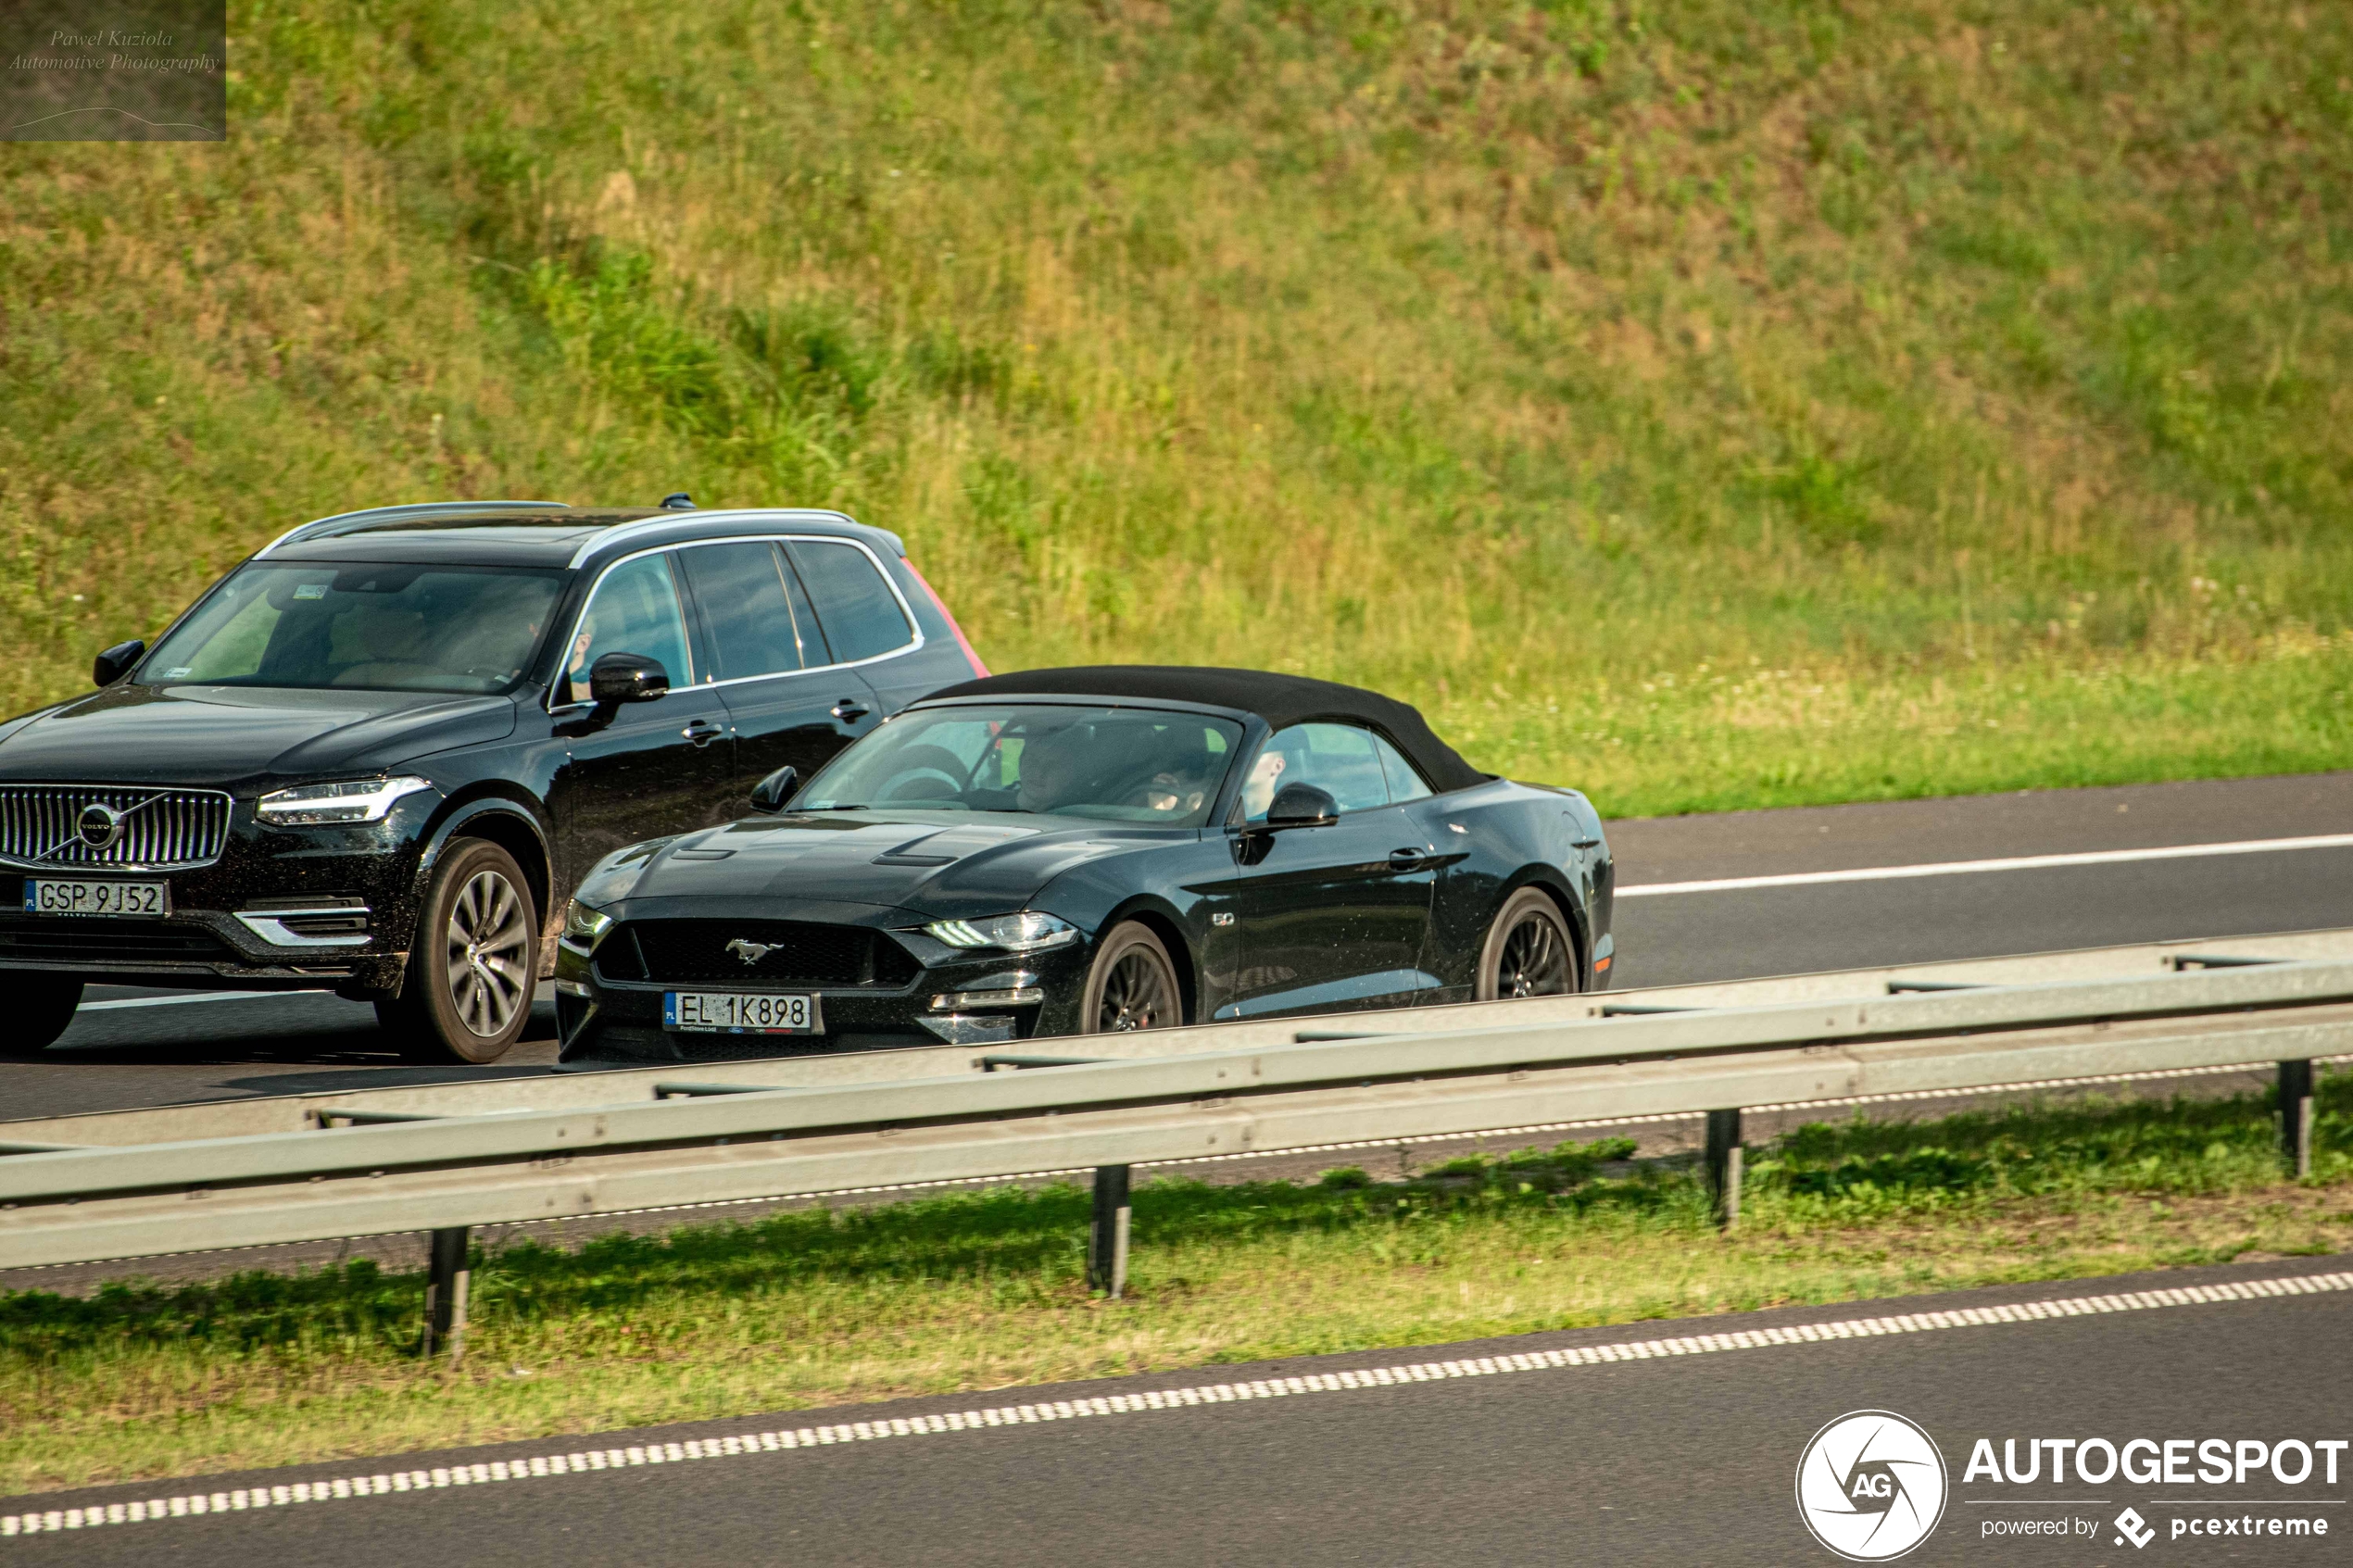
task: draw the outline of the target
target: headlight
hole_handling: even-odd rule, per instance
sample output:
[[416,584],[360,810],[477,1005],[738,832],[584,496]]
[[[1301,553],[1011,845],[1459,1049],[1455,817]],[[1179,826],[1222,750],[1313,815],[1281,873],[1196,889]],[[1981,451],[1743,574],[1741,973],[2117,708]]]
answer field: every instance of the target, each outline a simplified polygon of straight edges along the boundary
[[993,948],[1017,953],[1026,953],[1060,946],[1075,940],[1079,935],[1076,927],[1051,915],[1034,911],[1022,912],[972,921],[951,920],[933,922],[923,928],[928,935],[950,946],[961,948]]
[[562,935],[563,943],[585,954],[592,954],[615,923],[610,915],[575,898],[568,902]]
[[672,836],[637,843],[608,855],[595,864],[578,884],[574,897],[585,905],[600,908],[628,897],[648,864],[663,849],[675,841]]
[[430,781],[411,775],[302,786],[269,794],[259,800],[257,810],[263,821],[275,825],[337,824],[375,822],[384,817],[394,803],[405,796],[435,788]]

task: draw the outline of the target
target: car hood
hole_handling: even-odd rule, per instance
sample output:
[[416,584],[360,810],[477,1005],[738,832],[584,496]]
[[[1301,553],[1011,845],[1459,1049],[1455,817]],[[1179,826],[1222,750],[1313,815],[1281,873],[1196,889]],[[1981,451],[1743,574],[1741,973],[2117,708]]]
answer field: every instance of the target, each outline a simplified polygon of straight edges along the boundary
[[503,738],[516,726],[515,705],[509,697],[351,690],[122,685],[94,693],[0,727],[0,781],[167,784],[227,787],[339,772],[363,773],[402,766],[432,752]]
[[749,819],[668,842],[653,852],[617,857],[583,886],[582,898],[598,904],[626,898],[634,909],[648,910],[647,900],[664,899],[663,913],[685,914],[689,901],[707,898],[794,904],[888,906],[928,919],[971,918],[1019,910],[1059,874],[1084,862],[1197,836],[1189,830],[1139,828],[1052,816],[1004,813],[859,811],[796,814]]

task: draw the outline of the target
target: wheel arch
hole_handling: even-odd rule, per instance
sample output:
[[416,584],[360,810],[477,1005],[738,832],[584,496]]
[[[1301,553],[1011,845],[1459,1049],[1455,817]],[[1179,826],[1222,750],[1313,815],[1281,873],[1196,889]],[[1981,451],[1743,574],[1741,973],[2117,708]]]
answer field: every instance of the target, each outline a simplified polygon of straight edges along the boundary
[[1583,904],[1558,868],[1544,863],[1530,863],[1504,882],[1479,929],[1486,934],[1513,897],[1524,888],[1534,887],[1547,895],[1562,913],[1571,941],[1580,993],[1592,990],[1592,939]]
[[459,838],[484,839],[506,850],[522,870],[543,938],[553,918],[553,856],[546,832],[527,804],[503,796],[488,795],[459,803],[436,827],[418,865],[418,885],[422,894],[443,855]]
[[1199,1022],[1199,986],[1196,958],[1176,912],[1150,897],[1139,897],[1114,909],[1098,927],[1098,942],[1123,922],[1132,922],[1145,925],[1161,942],[1176,970],[1185,1022]]

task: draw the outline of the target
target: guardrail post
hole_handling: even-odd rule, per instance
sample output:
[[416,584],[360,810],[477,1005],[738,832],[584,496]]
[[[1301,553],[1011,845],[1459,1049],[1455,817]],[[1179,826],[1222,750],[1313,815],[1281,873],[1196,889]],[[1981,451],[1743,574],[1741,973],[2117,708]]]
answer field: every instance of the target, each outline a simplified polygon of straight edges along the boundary
[[1720,1228],[1730,1231],[1738,1226],[1743,1159],[1742,1140],[1742,1110],[1735,1108],[1706,1112],[1706,1172],[1716,1219]]
[[427,1327],[421,1354],[428,1359],[443,1351],[454,1366],[462,1357],[467,1322],[470,1235],[468,1226],[435,1229],[430,1233],[430,1259],[426,1302]]
[[2313,1091],[2313,1063],[2309,1060],[2278,1062],[2278,1104],[2282,1154],[2286,1170],[2297,1180],[2309,1177],[2311,1171],[2312,1139],[2316,1102]]
[[1095,1173],[1088,1264],[1088,1288],[1103,1290],[1112,1300],[1123,1298],[1126,1275],[1130,1223],[1130,1167],[1125,1164],[1098,1167]]

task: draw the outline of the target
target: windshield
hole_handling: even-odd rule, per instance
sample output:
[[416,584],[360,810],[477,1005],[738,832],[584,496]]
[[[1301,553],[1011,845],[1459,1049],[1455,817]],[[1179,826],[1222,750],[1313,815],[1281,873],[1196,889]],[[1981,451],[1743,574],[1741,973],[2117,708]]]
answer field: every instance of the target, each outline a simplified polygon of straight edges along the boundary
[[256,563],[241,568],[148,657],[138,678],[144,684],[359,688],[422,692],[486,693],[503,690],[524,673],[564,583],[560,570],[342,563]]
[[1010,705],[921,710],[902,715],[858,742],[820,772],[793,806],[801,811],[887,807],[1033,812],[1176,827],[1202,826],[1243,733],[1239,723],[1218,718],[1149,709]]

